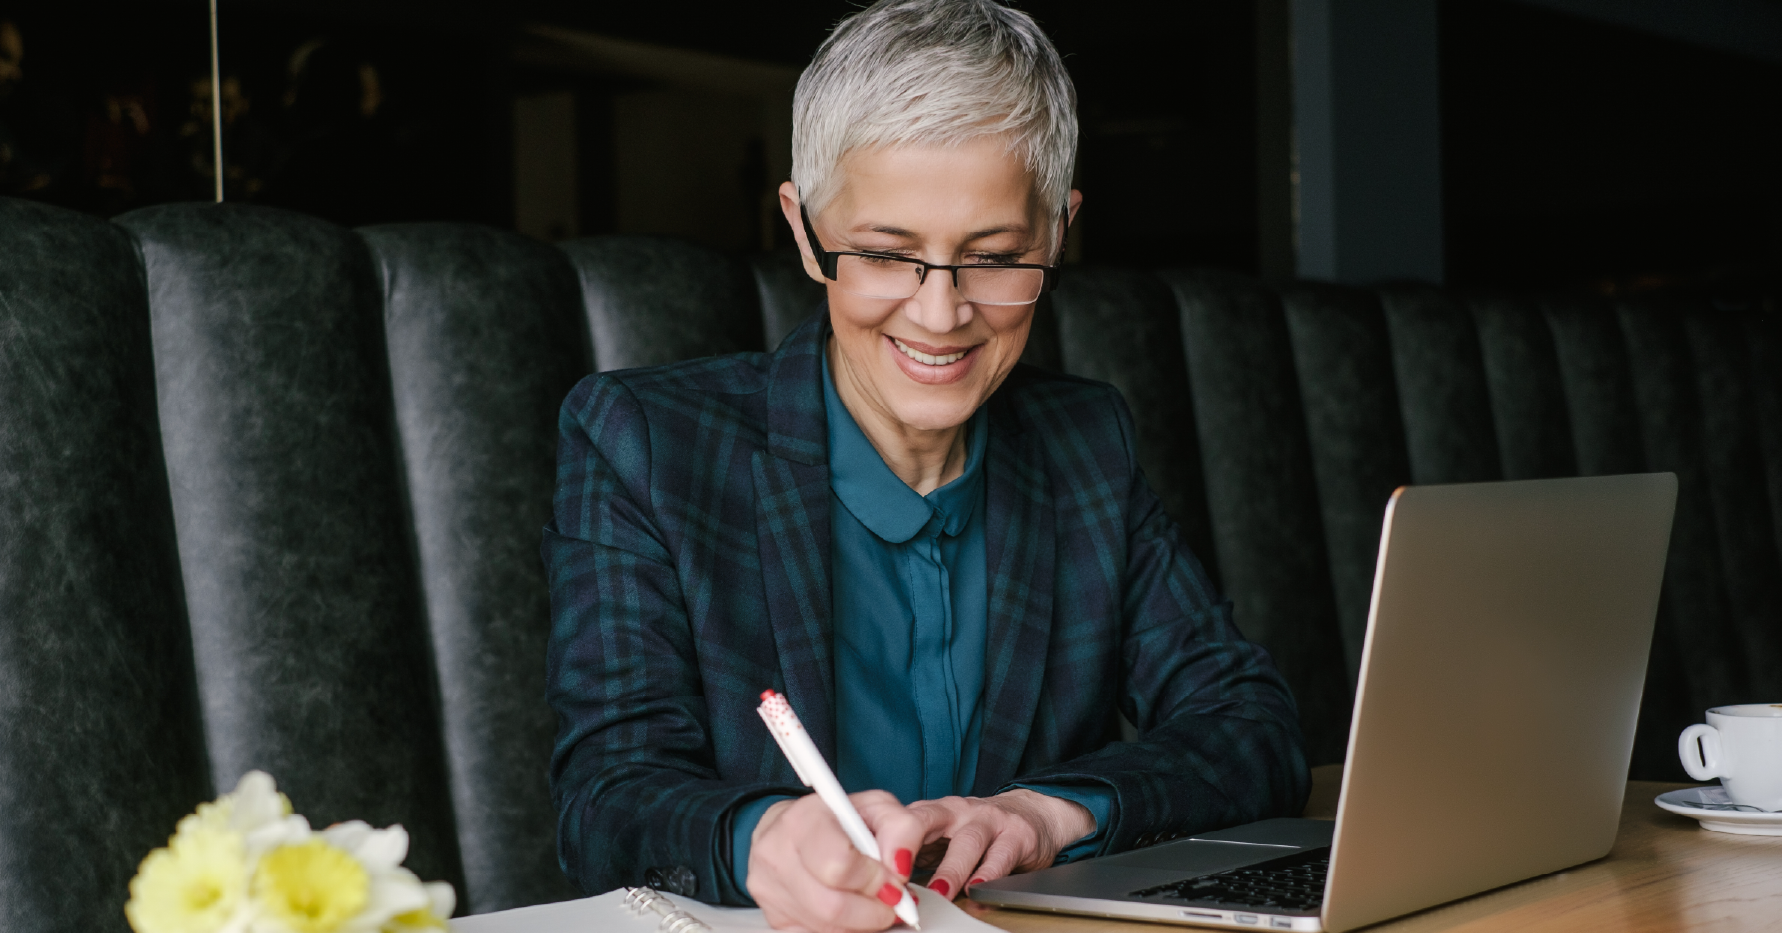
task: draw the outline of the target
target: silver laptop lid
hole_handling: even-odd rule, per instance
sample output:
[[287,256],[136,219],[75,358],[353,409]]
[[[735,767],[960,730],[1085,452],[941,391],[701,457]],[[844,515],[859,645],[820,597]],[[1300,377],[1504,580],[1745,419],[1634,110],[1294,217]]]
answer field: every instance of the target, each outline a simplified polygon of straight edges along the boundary
[[1603,856],[1615,840],[1676,496],[1675,476],[1659,474],[1400,488],[1386,513],[1322,917],[1326,931],[1351,929]]

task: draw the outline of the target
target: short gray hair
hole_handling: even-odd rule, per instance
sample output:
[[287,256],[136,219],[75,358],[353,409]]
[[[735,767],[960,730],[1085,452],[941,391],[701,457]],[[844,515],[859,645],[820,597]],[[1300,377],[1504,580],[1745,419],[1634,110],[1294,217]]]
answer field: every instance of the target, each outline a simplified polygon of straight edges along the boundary
[[1053,45],[1030,16],[988,0],[883,0],[843,20],[827,38],[798,81],[794,99],[792,180],[804,205],[814,217],[838,192],[837,164],[852,149],[904,145],[950,145],[1004,133],[1034,176],[1042,203],[1063,212],[1074,168],[1078,131],[1074,87]]

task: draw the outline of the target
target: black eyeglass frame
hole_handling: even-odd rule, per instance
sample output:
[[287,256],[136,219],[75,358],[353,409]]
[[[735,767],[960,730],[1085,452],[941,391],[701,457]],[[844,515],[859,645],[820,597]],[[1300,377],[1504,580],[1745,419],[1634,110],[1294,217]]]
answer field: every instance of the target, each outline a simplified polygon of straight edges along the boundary
[[1058,266],[1026,263],[979,263],[956,265],[932,264],[920,259],[878,253],[854,251],[829,251],[822,246],[805,208],[801,205],[800,212],[807,239],[824,277],[831,281],[838,281],[837,268],[841,256],[850,255],[873,259],[899,261],[920,267],[918,282],[925,285],[927,273],[936,270],[946,271],[952,276],[955,289],[960,288],[957,274],[960,269],[1040,269],[1043,273],[1040,295],[1053,290],[1055,286]]

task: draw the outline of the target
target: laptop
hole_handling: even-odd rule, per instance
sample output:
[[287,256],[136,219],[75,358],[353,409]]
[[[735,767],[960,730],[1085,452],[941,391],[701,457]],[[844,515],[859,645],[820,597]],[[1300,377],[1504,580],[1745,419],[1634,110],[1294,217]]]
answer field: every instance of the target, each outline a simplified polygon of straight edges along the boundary
[[1346,931],[1603,857],[1616,837],[1676,496],[1675,475],[1655,474],[1399,488],[1386,510],[1336,820],[1272,819],[972,886],[973,900],[1004,907],[1242,929]]

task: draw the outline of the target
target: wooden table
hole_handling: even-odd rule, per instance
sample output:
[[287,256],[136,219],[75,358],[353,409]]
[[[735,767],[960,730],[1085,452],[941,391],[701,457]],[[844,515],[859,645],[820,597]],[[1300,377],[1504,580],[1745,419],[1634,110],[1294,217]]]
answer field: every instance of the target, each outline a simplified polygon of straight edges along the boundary
[[[1651,802],[1659,794],[1685,785],[1629,781],[1617,843],[1606,858],[1367,928],[1382,933],[1421,933],[1431,931],[1599,931],[1782,930],[1782,836],[1744,836],[1702,830],[1695,821],[1662,811]],[[1193,928],[992,908],[961,900],[972,915],[1012,933],[1082,933],[1093,929],[1132,933]],[[1333,820],[1341,766],[1314,768],[1314,788],[1305,816]]]

